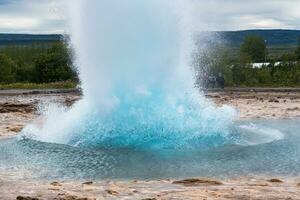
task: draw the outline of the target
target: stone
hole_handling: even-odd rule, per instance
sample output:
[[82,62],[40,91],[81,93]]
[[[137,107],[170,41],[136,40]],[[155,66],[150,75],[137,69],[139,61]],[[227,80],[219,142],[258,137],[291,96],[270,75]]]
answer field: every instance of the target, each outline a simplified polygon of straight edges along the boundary
[[18,200],[40,200],[40,199],[32,197],[27,196],[29,197],[22,196],[19,196],[15,199]]
[[270,102],[273,103],[271,102],[275,103],[279,103],[279,100],[274,98],[270,99],[269,102]]
[[113,190],[107,189],[106,192],[111,195],[118,195],[119,193],[118,192]]
[[178,184],[186,186],[204,186],[217,185],[221,185],[223,184],[219,181],[207,179],[198,179],[194,178],[196,179],[186,179],[172,182],[174,183],[172,184]]
[[274,183],[283,183],[283,181],[279,179],[273,178],[275,179],[271,179],[267,181],[269,182]]
[[10,131],[17,133],[21,132],[24,127],[22,126],[17,126],[9,128],[9,132]]
[[81,184],[85,185],[92,185],[94,183],[92,181],[88,181]]
[[80,197],[74,196],[76,195],[63,194],[63,195],[61,194],[59,195],[55,198],[53,199],[56,200],[97,200],[94,198]]
[[54,182],[50,183],[50,185],[55,186],[63,186],[58,182]]
[[158,200],[155,198],[144,198],[146,199],[141,199],[144,200]]
[[287,108],[286,111],[296,111],[300,109],[297,107],[293,107],[295,108]]

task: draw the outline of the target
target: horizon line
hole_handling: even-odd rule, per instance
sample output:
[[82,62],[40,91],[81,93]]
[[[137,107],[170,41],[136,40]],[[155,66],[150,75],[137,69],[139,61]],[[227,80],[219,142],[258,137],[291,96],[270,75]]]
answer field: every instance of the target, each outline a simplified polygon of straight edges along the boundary
[[[253,29],[246,29],[228,30],[209,30],[197,31],[200,32],[235,32],[252,31],[300,31],[300,29],[294,29],[286,28],[288,29],[282,28],[257,28]],[[19,32],[0,32],[0,35],[6,34],[17,35],[71,35],[67,33],[50,33],[52,32],[46,33],[35,33],[23,32],[25,33]]]

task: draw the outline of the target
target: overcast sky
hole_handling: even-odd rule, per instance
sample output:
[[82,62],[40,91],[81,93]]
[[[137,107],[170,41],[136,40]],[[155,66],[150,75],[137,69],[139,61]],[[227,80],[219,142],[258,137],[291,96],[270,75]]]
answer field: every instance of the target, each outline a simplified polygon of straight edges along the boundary
[[[274,28],[287,29],[300,29],[300,0],[190,0],[194,1],[193,10],[196,19],[198,18],[202,23],[202,28],[208,30],[230,30],[253,29],[270,29]],[[66,5],[66,0],[0,0],[0,32],[13,33],[66,33],[68,29],[68,17]]]

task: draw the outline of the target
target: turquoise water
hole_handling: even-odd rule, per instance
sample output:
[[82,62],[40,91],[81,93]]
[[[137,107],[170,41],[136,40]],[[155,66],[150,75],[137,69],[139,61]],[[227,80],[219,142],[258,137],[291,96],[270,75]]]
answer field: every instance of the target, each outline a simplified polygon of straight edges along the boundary
[[[180,148],[166,148],[154,149],[130,147],[120,147],[116,146],[110,147],[106,145],[87,145],[76,147],[68,145],[45,143],[27,139],[12,139],[0,141],[0,173],[8,174],[11,173],[10,179],[44,179],[58,180],[89,179],[95,180],[108,179],[130,179],[137,178],[144,179],[177,178],[198,176],[221,177],[228,177],[252,175],[299,175],[300,169],[300,145],[299,120],[275,120],[271,121],[240,122],[233,125],[229,134],[224,137],[215,134],[214,138],[209,137],[198,138],[198,141],[193,141]],[[211,141],[218,141],[211,145],[207,145]]]

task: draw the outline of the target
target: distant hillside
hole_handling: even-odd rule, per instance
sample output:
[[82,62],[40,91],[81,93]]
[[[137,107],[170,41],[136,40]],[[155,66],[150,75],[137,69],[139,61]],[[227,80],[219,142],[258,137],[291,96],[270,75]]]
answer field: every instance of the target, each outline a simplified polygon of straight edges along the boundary
[[[243,31],[226,31],[214,32],[221,38],[233,46],[240,46],[244,40],[247,35],[258,35],[263,37],[267,42],[269,46],[297,46],[300,36],[300,30],[245,30]],[[11,44],[16,45],[25,45],[35,43],[45,43],[57,41],[62,40],[65,36],[57,34],[43,35],[21,34],[0,34],[0,46]]]
[[268,45],[273,46],[296,46],[298,43],[300,36],[300,30],[246,30],[242,31],[231,31],[217,32],[218,35],[227,42],[232,45],[237,46],[241,45],[247,35],[256,35],[261,36],[266,40]]
[[11,45],[28,45],[36,43],[49,43],[61,40],[63,39],[63,36],[58,34],[42,35],[23,34],[0,34],[0,46]]

